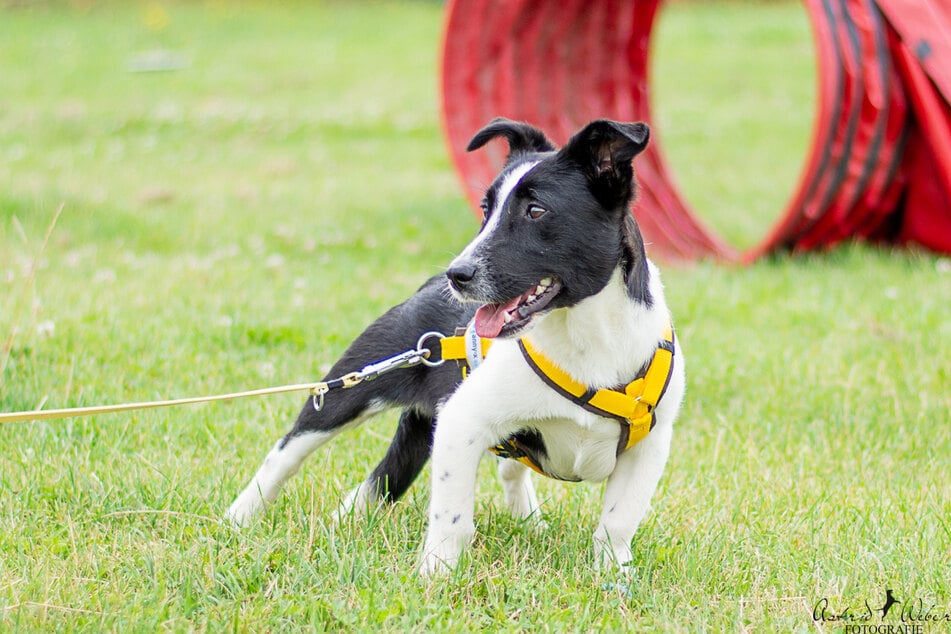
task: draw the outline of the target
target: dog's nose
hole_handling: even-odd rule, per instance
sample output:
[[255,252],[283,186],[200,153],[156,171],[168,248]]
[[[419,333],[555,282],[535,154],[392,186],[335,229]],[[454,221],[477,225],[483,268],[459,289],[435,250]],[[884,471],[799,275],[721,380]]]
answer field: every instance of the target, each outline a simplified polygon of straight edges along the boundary
[[471,283],[475,276],[477,268],[474,264],[463,262],[452,266],[447,270],[446,274],[453,287],[458,291],[462,291]]

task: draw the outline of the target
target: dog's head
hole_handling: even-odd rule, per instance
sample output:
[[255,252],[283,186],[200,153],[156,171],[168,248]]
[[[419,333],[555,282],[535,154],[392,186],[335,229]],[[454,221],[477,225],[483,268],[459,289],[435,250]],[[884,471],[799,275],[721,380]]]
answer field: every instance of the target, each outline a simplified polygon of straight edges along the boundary
[[510,154],[502,171],[488,189],[482,204],[484,217],[481,231],[447,269],[450,286],[459,300],[483,304],[476,313],[476,330],[482,337],[513,336],[523,331],[534,319],[553,310],[571,306],[602,290],[618,267],[623,267],[628,294],[634,300],[649,304],[647,265],[642,239],[629,208],[636,187],[631,161],[647,144],[650,130],[646,124],[595,120],[578,132],[559,150],[538,129],[527,124],[499,118],[474,135],[466,150],[474,151],[498,136],[507,139]]

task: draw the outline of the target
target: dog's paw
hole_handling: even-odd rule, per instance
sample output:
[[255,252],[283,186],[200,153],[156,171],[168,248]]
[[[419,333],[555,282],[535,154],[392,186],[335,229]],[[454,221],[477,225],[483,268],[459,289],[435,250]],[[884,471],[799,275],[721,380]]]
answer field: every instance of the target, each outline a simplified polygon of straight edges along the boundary
[[450,562],[431,552],[425,552],[421,558],[418,570],[421,577],[426,578],[444,577],[449,575],[455,567],[458,560]]
[[368,483],[364,482],[350,491],[338,508],[333,512],[332,517],[333,524],[337,525],[346,518],[352,516],[360,517],[366,514],[369,510],[370,504],[369,487]]
[[593,536],[594,565],[599,570],[604,570],[612,568],[624,568],[633,558],[630,544],[633,537],[634,531],[625,526],[609,526],[602,522],[596,530]]
[[446,575],[456,567],[462,554],[471,541],[474,534],[474,526],[445,533],[430,530],[425,541],[419,567],[420,576],[426,577]]
[[250,524],[253,519],[260,513],[264,506],[264,502],[260,495],[252,495],[245,492],[236,498],[232,504],[224,514],[224,520],[237,528],[243,528]]
[[463,549],[452,544],[448,544],[446,540],[433,544],[427,539],[421,558],[418,570],[421,577],[425,578],[446,576],[454,570],[460,558]]
[[599,539],[596,537],[594,541],[594,567],[598,570],[626,569],[634,557],[628,544],[613,545],[609,540]]

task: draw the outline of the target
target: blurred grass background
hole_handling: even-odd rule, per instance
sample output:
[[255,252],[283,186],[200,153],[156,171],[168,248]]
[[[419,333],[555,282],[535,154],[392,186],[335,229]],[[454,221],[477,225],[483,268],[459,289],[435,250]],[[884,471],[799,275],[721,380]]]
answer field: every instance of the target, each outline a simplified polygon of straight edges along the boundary
[[[672,458],[651,515],[635,538],[635,565],[629,578],[591,572],[588,555],[601,485],[538,482],[551,529],[538,538],[505,516],[490,463],[484,464],[476,513],[480,536],[464,568],[447,584],[420,583],[413,571],[428,493],[425,473],[405,501],[370,518],[330,527],[328,514],[383,454],[397,419],[386,414],[314,454],[263,521],[236,533],[217,519],[295,415],[303,397],[282,397],[70,421],[5,426],[0,437],[0,630],[515,630],[813,631],[812,608],[824,596],[841,605],[878,601],[886,587],[948,605],[951,387],[951,265],[945,257],[851,245],[831,253],[773,258],[742,269],[709,263],[667,263],[664,276],[688,365],[689,387]],[[316,379],[367,323],[443,267],[478,228],[449,164],[438,124],[436,73],[442,5],[428,2],[231,3],[227,2],[49,3],[0,10],[0,410],[71,406],[221,392]],[[654,54],[655,128],[685,193],[703,217],[739,247],[753,244],[778,216],[802,163],[812,120],[814,73],[807,19],[799,3],[671,3],[660,17]]]

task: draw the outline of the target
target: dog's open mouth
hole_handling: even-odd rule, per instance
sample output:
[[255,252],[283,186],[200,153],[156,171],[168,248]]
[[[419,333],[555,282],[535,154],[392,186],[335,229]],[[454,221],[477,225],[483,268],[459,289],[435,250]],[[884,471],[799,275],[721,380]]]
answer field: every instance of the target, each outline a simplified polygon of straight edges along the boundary
[[560,291],[562,287],[561,283],[556,279],[548,277],[544,279],[523,294],[507,302],[499,304],[486,304],[478,309],[475,316],[475,328],[478,335],[485,338],[492,338],[512,333],[519,330],[529,322],[535,314],[547,307]]

